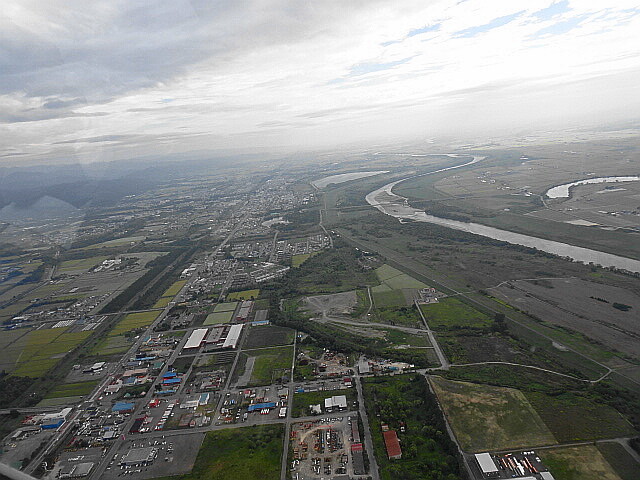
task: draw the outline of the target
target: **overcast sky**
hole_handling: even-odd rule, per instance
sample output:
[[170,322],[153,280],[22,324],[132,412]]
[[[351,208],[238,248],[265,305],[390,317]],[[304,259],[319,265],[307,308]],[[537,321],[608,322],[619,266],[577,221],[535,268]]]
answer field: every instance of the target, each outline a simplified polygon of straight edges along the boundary
[[348,142],[387,142],[399,138],[436,138],[442,135],[498,135],[510,129],[534,126],[547,128],[637,119],[640,103],[640,1],[617,0],[521,0],[318,1],[107,0],[3,0],[0,15],[0,165],[52,161],[87,162],[192,151],[330,147]]

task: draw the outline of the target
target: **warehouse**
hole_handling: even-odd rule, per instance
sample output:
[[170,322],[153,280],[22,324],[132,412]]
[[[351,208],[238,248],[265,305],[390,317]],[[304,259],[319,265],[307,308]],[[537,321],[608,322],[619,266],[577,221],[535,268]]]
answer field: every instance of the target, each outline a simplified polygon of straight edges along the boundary
[[262,403],[251,405],[247,408],[248,412],[258,411],[264,409],[271,409],[276,407],[276,404],[273,402],[268,402],[266,403]]
[[112,408],[112,412],[117,413],[131,413],[134,409],[136,404],[132,403],[124,402],[119,402],[115,404],[114,404]]
[[207,327],[202,329],[197,329],[192,332],[186,343],[183,348],[183,350],[188,350],[200,348],[208,332]]
[[497,477],[499,476],[499,471],[493,459],[489,453],[482,453],[475,455],[476,460],[484,477],[488,478]]
[[244,326],[239,324],[237,325],[232,325],[222,346],[222,348],[229,348],[234,349],[237,347],[243,327]]
[[324,407],[326,412],[331,412],[335,410],[340,410],[338,411],[346,410],[347,406],[347,401],[345,395],[338,395],[340,396],[335,396],[325,399]]
[[396,432],[393,430],[390,430],[383,432],[383,436],[387,453],[389,459],[401,459],[402,455],[400,444]]
[[144,448],[131,449],[122,459],[120,465],[125,466],[137,466],[150,465],[154,460],[158,451],[152,447],[146,447]]
[[93,462],[86,462],[88,463],[83,463],[72,465],[62,469],[59,474],[59,478],[77,478],[86,476],[90,473],[93,468],[94,464]]

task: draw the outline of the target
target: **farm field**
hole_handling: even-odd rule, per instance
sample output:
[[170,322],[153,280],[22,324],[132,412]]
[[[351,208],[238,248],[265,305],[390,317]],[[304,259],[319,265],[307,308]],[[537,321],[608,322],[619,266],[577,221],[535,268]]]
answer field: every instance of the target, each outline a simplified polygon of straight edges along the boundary
[[226,311],[221,312],[215,312],[208,314],[203,324],[205,326],[218,324],[229,323],[233,317],[233,311]]
[[126,352],[133,343],[123,335],[118,335],[116,336],[108,336],[104,338],[91,350],[91,354],[101,356],[109,356]]
[[386,264],[385,264],[375,270],[377,276],[381,283],[393,290],[411,288],[425,288],[427,285],[420,281],[415,279],[399,270]]
[[551,396],[536,392],[526,392],[526,397],[559,442],[567,443],[575,441],[603,439],[631,436],[637,434],[624,418],[614,409],[601,403],[597,404],[585,398],[568,393],[557,396]]
[[554,444],[556,439],[521,391],[513,389],[446,380],[440,377],[431,377],[431,382],[449,421],[463,450],[469,452],[477,452],[489,450],[511,449]]
[[596,447],[592,445],[585,445],[574,447],[562,447],[564,448],[538,450],[537,453],[553,475],[556,480],[621,480],[612,467]]
[[222,312],[234,312],[238,303],[239,302],[225,302],[223,303],[217,304],[214,308],[213,312],[215,313]]
[[385,338],[390,344],[395,346],[406,345],[414,347],[427,347],[431,346],[428,336],[415,334],[410,333],[390,328],[386,329],[378,329],[385,332]]
[[247,290],[236,292],[229,293],[227,296],[227,301],[250,300],[255,299],[259,296],[260,290],[258,289],[253,289],[251,290]]
[[347,399],[348,410],[356,410],[353,407],[353,402],[357,400],[357,394],[356,390],[353,386],[352,388],[337,390],[321,391],[298,393],[294,393],[291,413],[294,418],[304,417],[310,415],[309,406],[319,404],[324,408],[324,399],[339,395],[345,395]]
[[126,245],[133,243],[138,242],[145,240],[146,236],[130,236],[107,241],[87,246],[80,249],[81,250],[85,250],[104,247],[114,247]]
[[404,293],[402,290],[392,290],[386,285],[382,284],[371,289],[374,305],[379,308],[402,306],[407,306],[408,302]]
[[186,280],[179,280],[175,282],[163,293],[162,297],[173,297],[178,294],[185,284],[186,284]]
[[244,348],[257,348],[278,345],[285,345],[293,343],[295,334],[295,330],[285,327],[270,325],[263,326],[254,326],[250,327],[249,332],[244,344]]
[[379,321],[383,323],[387,323],[393,325],[398,325],[416,328],[423,328],[423,323],[418,311],[412,306],[402,306],[404,307],[390,308],[381,308],[379,306],[376,310],[376,316]]
[[0,357],[0,371],[4,370],[9,373],[12,371],[26,344],[28,335],[31,330],[26,328],[24,329],[19,329],[0,332],[0,348],[3,353]]
[[159,315],[160,312],[156,311],[150,311],[148,312],[144,312],[127,314],[123,319],[119,321],[117,325],[109,332],[109,336],[114,336],[121,335],[140,328],[149,326]]
[[217,431],[207,433],[200,449],[191,473],[176,477],[169,477],[175,480],[206,480],[214,478],[218,480],[280,480],[280,465],[282,454],[284,429],[282,425],[262,425]]
[[156,301],[152,308],[163,308],[167,306],[173,299],[173,297],[162,297]]
[[69,332],[69,327],[62,327],[64,328],[34,330],[29,333],[26,339],[26,343],[16,363],[16,367],[12,374],[19,376],[38,377],[55,365],[71,350],[77,346],[94,332],[90,331]]
[[72,397],[85,395],[90,393],[98,383],[98,380],[92,381],[79,382],[73,383],[61,384],[47,394],[45,398],[47,399],[65,397]]
[[478,329],[490,327],[493,321],[489,316],[479,311],[455,298],[448,297],[440,300],[440,302],[419,306],[430,328],[434,330],[448,330],[465,328]]

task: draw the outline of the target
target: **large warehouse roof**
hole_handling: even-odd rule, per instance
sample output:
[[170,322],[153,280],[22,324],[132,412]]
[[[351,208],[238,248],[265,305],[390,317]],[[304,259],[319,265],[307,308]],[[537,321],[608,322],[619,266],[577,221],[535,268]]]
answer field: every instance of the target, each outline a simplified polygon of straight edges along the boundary
[[488,473],[494,473],[499,471],[494,461],[489,453],[482,453],[480,454],[476,454],[475,457],[483,473],[487,474]]
[[202,343],[206,335],[207,335],[208,329],[204,328],[202,329],[197,329],[192,332],[186,343],[183,348],[186,349],[199,347]]
[[236,348],[237,344],[238,343],[243,326],[242,324],[236,324],[231,326],[223,345],[223,348]]

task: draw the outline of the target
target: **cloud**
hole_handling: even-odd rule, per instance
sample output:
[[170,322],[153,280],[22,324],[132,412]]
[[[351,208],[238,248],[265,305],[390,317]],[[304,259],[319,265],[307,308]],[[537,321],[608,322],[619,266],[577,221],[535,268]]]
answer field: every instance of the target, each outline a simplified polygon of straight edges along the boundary
[[[579,119],[585,102],[592,102],[594,94],[581,89],[582,98],[565,95],[568,82],[587,85],[592,78],[611,78],[610,84],[598,83],[602,121],[633,116],[638,96],[629,91],[632,77],[640,80],[640,45],[632,41],[640,27],[640,16],[632,0],[610,2],[531,0],[525,3],[500,0],[407,0],[399,3],[382,0],[295,2],[288,0],[150,0],[135,2],[124,0],[10,0],[0,20],[0,156],[18,161],[75,158],[85,161],[115,159],[157,152],[327,145],[340,141],[461,131],[461,123],[481,127],[467,112],[480,112],[498,123],[527,125],[532,116],[510,110],[514,95],[525,96],[542,88],[551,106],[545,113],[550,117],[565,116]],[[493,107],[485,102],[490,95]]]

